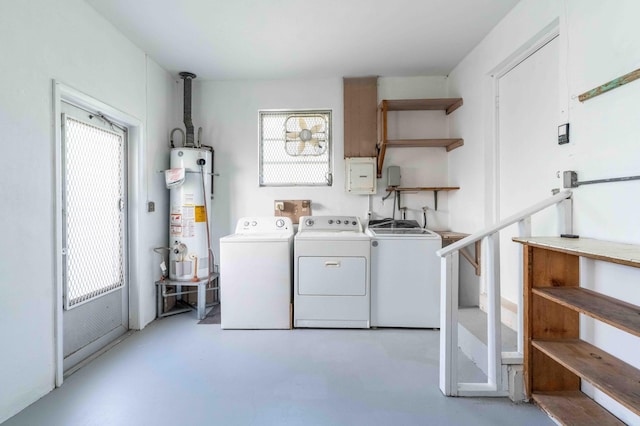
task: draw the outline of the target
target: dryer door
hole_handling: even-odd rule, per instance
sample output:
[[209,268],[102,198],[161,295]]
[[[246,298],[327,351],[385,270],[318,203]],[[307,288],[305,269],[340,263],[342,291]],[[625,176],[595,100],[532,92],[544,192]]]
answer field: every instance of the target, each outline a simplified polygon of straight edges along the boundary
[[302,295],[333,296],[366,296],[366,258],[362,257],[298,257],[298,294]]

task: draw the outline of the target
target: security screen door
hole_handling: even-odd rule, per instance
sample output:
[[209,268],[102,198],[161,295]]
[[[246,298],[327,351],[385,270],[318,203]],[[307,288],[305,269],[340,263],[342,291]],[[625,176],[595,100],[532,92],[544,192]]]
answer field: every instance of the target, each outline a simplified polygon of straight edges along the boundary
[[98,113],[92,113],[63,102],[62,107],[62,231],[63,298],[63,347],[65,372],[108,344],[128,330],[128,310],[126,214],[126,131]]

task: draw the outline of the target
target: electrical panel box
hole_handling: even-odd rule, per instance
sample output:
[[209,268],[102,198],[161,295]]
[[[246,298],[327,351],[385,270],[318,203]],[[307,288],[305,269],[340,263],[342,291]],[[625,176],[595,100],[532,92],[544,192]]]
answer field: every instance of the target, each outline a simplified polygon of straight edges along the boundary
[[377,189],[376,185],[377,171],[377,162],[376,157],[351,157],[345,159],[346,169],[346,192],[353,194],[375,194]]

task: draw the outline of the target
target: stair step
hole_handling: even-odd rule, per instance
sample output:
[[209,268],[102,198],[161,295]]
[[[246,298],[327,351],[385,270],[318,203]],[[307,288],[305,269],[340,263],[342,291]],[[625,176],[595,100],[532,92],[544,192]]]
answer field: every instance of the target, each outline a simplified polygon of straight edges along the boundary
[[[481,342],[484,344],[486,352],[486,345],[488,340],[487,331],[487,314],[478,307],[460,307],[458,313],[458,322]],[[517,332],[503,324],[501,328],[502,344],[502,351],[508,352],[517,350]]]

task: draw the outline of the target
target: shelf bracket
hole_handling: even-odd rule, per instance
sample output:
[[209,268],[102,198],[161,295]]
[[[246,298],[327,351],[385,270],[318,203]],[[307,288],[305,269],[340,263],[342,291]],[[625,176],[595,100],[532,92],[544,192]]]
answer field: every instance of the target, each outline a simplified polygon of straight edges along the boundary
[[475,258],[470,255],[466,248],[460,248],[460,252],[467,261],[474,267],[476,276],[481,276],[480,253],[480,241],[475,242]]

